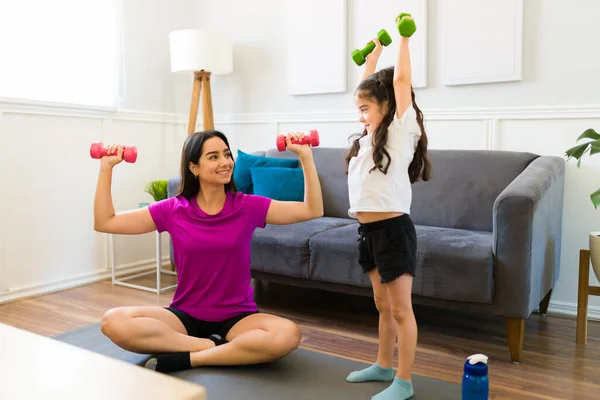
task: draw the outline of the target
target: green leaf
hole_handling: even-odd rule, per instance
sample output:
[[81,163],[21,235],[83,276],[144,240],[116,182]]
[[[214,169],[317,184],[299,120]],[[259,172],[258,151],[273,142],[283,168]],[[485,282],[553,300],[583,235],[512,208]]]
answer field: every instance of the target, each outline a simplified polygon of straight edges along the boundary
[[595,209],[596,208],[600,205],[600,188],[590,195],[591,200],[594,205]]
[[580,158],[584,153],[587,149],[590,143],[590,142],[587,143],[575,146],[571,148],[566,151],[566,156],[569,158],[573,158],[580,159]]
[[589,143],[591,144],[590,155],[592,155],[598,153],[600,153],[600,140],[597,140]]
[[582,133],[577,139],[577,141],[578,141],[584,138],[588,138],[591,139],[596,140],[600,139],[600,134],[599,134],[593,129],[588,129]]
[[165,200],[168,196],[168,180],[156,180],[149,183],[145,186],[145,191],[152,196],[155,201]]

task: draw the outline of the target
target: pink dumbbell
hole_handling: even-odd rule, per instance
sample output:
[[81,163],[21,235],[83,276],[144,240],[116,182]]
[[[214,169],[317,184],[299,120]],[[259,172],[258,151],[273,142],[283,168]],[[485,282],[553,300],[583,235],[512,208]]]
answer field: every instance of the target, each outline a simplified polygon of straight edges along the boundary
[[[319,137],[318,130],[311,130],[309,134],[304,136],[300,141],[292,139],[292,143],[297,144],[309,144],[313,147],[318,147],[320,142]],[[277,148],[280,152],[286,150],[287,146],[286,139],[286,135],[278,135],[276,143],[277,144]]]
[[[93,142],[90,148],[90,153],[91,157],[95,159],[99,159],[104,156],[111,155],[117,155],[116,150],[114,153],[108,154],[107,148],[103,144],[102,142]],[[123,150],[123,160],[129,163],[135,163],[137,156],[137,148],[134,146],[125,146]]]

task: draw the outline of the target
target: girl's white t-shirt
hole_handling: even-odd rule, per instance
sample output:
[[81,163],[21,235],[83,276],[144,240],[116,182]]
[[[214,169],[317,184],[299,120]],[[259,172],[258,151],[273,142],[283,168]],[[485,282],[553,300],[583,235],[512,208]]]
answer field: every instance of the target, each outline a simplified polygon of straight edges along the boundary
[[[374,166],[372,134],[368,134],[359,140],[360,146],[358,154],[349,161],[348,172],[348,183],[350,208],[348,212],[350,217],[356,218],[356,212],[399,212],[410,214],[412,195],[411,185],[408,173],[408,168],[413,159],[416,148],[421,135],[421,131],[416,118],[416,112],[411,104],[400,118],[395,117],[388,129],[388,141],[385,147],[390,155],[391,161],[386,175],[377,169],[369,172]],[[381,164],[388,163],[385,155]]]

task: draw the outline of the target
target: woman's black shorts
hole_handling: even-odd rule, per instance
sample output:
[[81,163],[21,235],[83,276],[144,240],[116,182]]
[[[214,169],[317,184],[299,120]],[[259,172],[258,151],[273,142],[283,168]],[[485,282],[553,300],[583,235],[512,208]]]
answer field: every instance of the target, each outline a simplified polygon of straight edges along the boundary
[[186,329],[189,336],[201,338],[208,338],[210,335],[217,334],[221,336],[221,338],[225,339],[229,331],[237,322],[250,315],[257,313],[259,311],[241,313],[223,321],[205,321],[197,319],[178,309],[171,307],[166,307],[166,309],[170,311],[178,317]]

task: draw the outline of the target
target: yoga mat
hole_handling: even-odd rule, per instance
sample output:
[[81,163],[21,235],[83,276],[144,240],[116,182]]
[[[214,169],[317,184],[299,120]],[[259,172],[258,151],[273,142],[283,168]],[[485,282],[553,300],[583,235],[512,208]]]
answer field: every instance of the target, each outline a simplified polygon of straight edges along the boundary
[[[298,349],[285,358],[269,364],[233,367],[203,367],[175,373],[170,375],[205,386],[207,393],[207,400],[250,400],[279,399],[302,400],[333,400],[368,399],[388,387],[390,382],[347,383],[345,379],[349,372],[365,368],[368,364],[303,349]],[[56,336],[54,339],[126,362],[143,366],[149,356],[132,353],[119,348],[101,333],[99,324],[95,324]],[[414,400],[461,400],[461,385],[423,376],[413,375],[413,385],[415,389]]]

